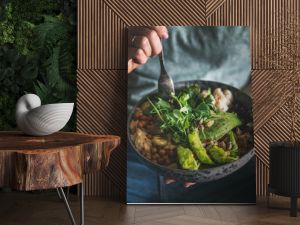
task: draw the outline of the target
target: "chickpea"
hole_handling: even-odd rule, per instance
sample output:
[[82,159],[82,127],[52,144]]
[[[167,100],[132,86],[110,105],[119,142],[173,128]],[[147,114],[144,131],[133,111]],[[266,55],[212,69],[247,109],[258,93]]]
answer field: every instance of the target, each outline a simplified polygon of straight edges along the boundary
[[147,152],[151,152],[151,142],[147,141],[144,142],[144,146],[143,146],[145,151]]
[[141,128],[144,128],[146,126],[147,122],[143,120],[142,120],[138,122],[138,126]]
[[154,124],[148,123],[146,126],[147,133],[148,131],[150,134],[157,135],[162,133],[161,128],[160,130],[159,126],[155,126]]
[[172,162],[168,159],[165,160],[166,165],[168,165]]
[[157,148],[153,147],[152,149],[152,153],[157,153],[158,152]]
[[152,138],[152,142],[154,145],[161,146],[166,146],[168,142],[167,141],[167,140],[162,138],[159,136],[155,136]]
[[174,155],[174,151],[170,150],[168,153],[169,157],[173,157]]
[[161,156],[157,153],[153,154],[153,157],[152,158],[156,160],[158,160],[160,157]]
[[218,146],[223,149],[226,149],[226,145],[224,141],[222,141],[218,143]]
[[139,118],[142,120],[146,121],[150,121],[151,119],[151,117],[149,116],[143,115]]
[[163,164],[164,163],[164,159],[163,158],[159,158],[158,161],[159,164]]
[[134,115],[134,119],[139,120],[143,114],[141,110],[138,108],[137,107],[135,114]]
[[147,158],[151,160],[151,154],[150,153],[146,153],[145,156]]
[[159,152],[160,155],[162,156],[166,155],[166,150],[164,149],[160,149]]
[[129,128],[130,126],[130,130],[134,131],[136,129],[138,122],[137,120],[132,120],[130,123]]
[[175,150],[177,148],[176,145],[171,144],[170,147],[169,145],[170,150]]

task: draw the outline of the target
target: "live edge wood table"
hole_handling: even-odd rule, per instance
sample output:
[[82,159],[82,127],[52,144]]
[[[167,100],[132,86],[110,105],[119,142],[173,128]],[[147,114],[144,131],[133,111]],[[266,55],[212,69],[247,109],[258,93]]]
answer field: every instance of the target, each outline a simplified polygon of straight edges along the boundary
[[73,225],[77,224],[76,223],[65,194],[62,188],[78,184],[80,196],[80,223],[84,225],[84,187],[82,183],[84,175],[90,173],[105,169],[109,162],[110,154],[120,143],[120,137],[109,135],[90,135],[68,132],[58,132],[49,136],[35,137],[25,135],[19,132],[0,132],[0,187],[9,187],[16,190],[24,191],[28,191],[46,189],[56,189],[58,194],[65,204],[67,211]]

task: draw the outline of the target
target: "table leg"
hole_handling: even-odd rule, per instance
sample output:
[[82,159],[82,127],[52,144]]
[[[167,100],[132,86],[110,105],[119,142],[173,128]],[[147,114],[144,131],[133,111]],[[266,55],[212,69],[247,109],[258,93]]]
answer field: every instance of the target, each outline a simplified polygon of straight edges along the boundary
[[84,187],[83,183],[81,183],[79,184],[80,192],[80,221],[81,225],[84,225]]
[[[66,187],[66,198],[69,199],[70,191],[70,187]],[[58,192],[58,188],[57,190],[56,188],[59,199],[63,199],[62,198],[59,191]]]
[[291,201],[290,216],[293,217],[297,217],[297,197],[293,196],[290,201]]
[[[63,190],[63,188],[59,187],[61,188],[57,188],[58,197],[62,199],[66,208],[71,221],[72,225],[77,225],[75,220],[73,214],[66,196]],[[82,183],[79,184],[80,194],[80,224],[83,225],[84,225],[84,188]]]

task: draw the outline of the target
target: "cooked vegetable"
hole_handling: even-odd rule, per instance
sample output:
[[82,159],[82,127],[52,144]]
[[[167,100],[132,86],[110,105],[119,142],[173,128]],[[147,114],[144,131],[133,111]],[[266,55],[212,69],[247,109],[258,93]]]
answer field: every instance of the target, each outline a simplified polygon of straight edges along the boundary
[[234,157],[238,157],[239,153],[238,146],[236,142],[236,141],[233,131],[231,131],[233,130],[229,131],[228,135],[231,143],[232,145],[231,149],[230,150],[230,155]]
[[188,137],[190,145],[192,149],[198,158],[201,163],[209,165],[214,165],[214,163],[210,158],[207,153],[205,148],[202,145],[201,141],[199,137],[199,134],[198,129],[193,129],[193,131],[188,134]]
[[166,146],[168,143],[169,142],[165,139],[159,136],[155,136],[152,138],[152,142],[154,145],[161,146]]
[[202,122],[206,120],[211,116],[211,112],[213,107],[213,95],[209,92],[205,98],[201,97],[200,86],[194,85],[184,89],[177,95],[172,95],[172,103],[159,98],[155,101],[148,99],[153,108],[152,112],[160,118],[161,122],[161,129],[166,130],[170,130],[173,136],[173,140],[177,143],[188,143],[187,137],[189,128],[192,127],[196,127],[198,122]]
[[207,128],[202,130],[200,133],[200,137],[202,141],[207,140],[218,140],[224,136],[230,131],[234,128],[240,125],[241,125],[241,121],[235,113],[224,112],[220,112],[213,115],[210,119],[214,121],[213,125]]
[[[245,126],[241,126],[242,122],[239,118],[235,110],[236,104],[232,104],[234,101],[232,93],[228,90],[221,90],[220,88],[201,90],[198,85],[194,85],[181,89],[171,96],[169,100],[164,100],[157,96],[151,98],[139,105],[136,109],[133,115],[133,121],[130,122],[131,137],[136,147],[141,153],[144,156],[155,163],[170,167],[177,167],[188,170],[195,170],[205,168],[227,163],[237,160],[253,144],[248,137],[250,135]],[[232,112],[224,112],[230,110]]]
[[225,164],[236,160],[238,158],[230,156],[230,152],[223,149],[216,145],[210,145],[207,149],[208,152],[212,158],[214,162],[215,162],[219,164]]
[[185,148],[181,146],[179,146],[177,147],[177,151],[178,159],[180,164],[183,169],[193,170],[197,170],[198,169],[200,165],[196,160],[192,152],[189,148]]

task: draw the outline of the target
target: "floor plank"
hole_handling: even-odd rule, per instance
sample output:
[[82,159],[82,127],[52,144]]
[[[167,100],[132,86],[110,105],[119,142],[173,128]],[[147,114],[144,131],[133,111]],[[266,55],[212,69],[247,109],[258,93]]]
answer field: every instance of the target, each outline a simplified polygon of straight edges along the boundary
[[[99,198],[87,198],[85,214],[86,216],[86,225],[188,225],[279,225],[293,225],[300,224],[300,211],[299,217],[295,218],[289,217],[289,211],[272,209],[266,208],[266,199],[259,199],[257,205],[125,205],[117,202],[104,200]],[[55,192],[51,193],[32,193],[16,192],[6,193],[0,192],[0,225],[55,225],[70,224],[70,222],[63,204],[57,197]],[[289,199],[285,198],[272,198],[272,205],[280,207],[289,207]],[[77,196],[71,196],[70,200],[72,208],[78,220],[79,211],[79,202]]]

